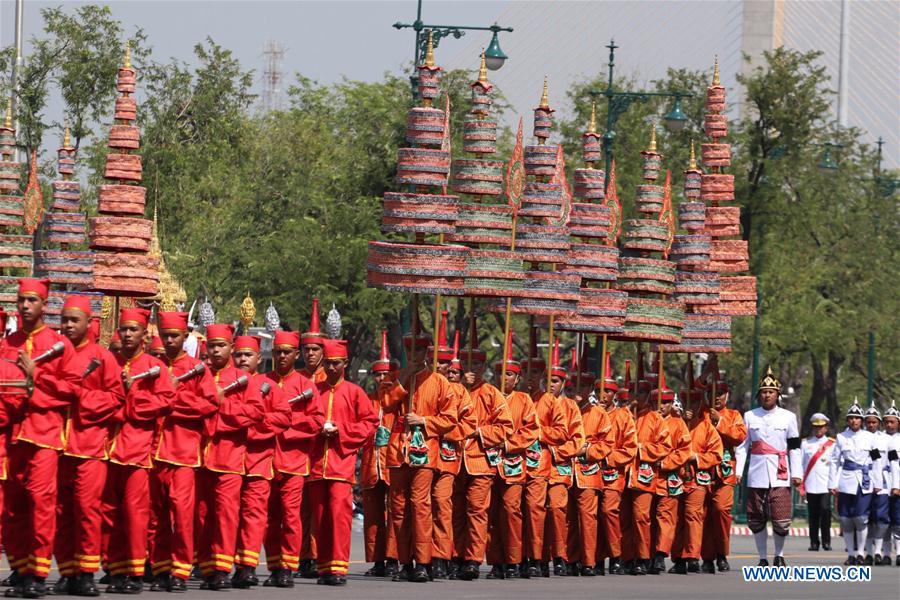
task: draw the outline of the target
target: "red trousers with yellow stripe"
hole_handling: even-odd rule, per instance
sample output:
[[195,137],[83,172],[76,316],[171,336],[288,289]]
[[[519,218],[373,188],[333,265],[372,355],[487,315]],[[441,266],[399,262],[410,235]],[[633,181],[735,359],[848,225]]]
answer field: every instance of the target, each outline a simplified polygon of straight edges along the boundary
[[150,507],[149,470],[139,467],[110,463],[103,494],[102,507],[104,526],[110,533],[107,552],[107,566],[111,574],[116,575],[143,576],[147,554],[148,523],[150,516]]
[[200,468],[198,475],[198,519],[199,533],[198,562],[205,577],[211,576],[214,571],[230,572],[233,566],[236,546],[242,483],[243,478],[240,474],[215,472]]
[[107,461],[98,459],[63,456],[59,459],[57,512],[57,526],[54,544],[54,552],[60,574],[64,576],[73,576],[79,573],[93,573],[99,570],[101,558],[101,541],[102,519],[101,503],[107,472]]
[[303,536],[302,522],[300,513],[303,496],[304,476],[282,473],[276,473],[271,483],[268,510],[268,526],[266,532],[265,545],[268,570],[282,568],[294,571],[298,570]]
[[271,488],[270,481],[262,477],[254,476],[245,476],[242,484],[240,504],[240,524],[238,530],[236,557],[237,564],[255,568],[258,564],[260,552],[266,531],[269,499]]
[[150,487],[153,513],[156,518],[156,525],[151,560],[154,575],[168,573],[183,580],[189,577],[193,562],[194,542],[194,516],[196,500],[195,485],[196,470],[191,467],[159,463],[151,473]]
[[328,574],[339,575],[347,575],[349,563],[353,514],[353,497],[352,486],[349,482],[334,480],[309,480],[307,496],[311,507],[312,525],[316,533],[317,569],[320,576]]
[[11,445],[9,452],[9,473],[4,497],[6,517],[4,524],[4,542],[10,566],[21,574],[31,573],[39,577],[47,577],[50,570],[56,520],[58,451],[39,447],[24,441]]

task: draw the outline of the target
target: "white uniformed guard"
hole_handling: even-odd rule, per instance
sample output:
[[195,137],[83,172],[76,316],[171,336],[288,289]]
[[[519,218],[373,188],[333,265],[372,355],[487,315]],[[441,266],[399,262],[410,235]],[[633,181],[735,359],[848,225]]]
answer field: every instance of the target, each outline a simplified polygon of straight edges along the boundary
[[801,492],[806,498],[808,508],[809,520],[810,551],[818,551],[820,546],[827,551],[831,549],[830,529],[831,525],[831,507],[832,497],[828,486],[829,466],[834,439],[827,436],[828,425],[830,421],[823,413],[814,413],[810,420],[813,429],[811,435],[802,441],[801,446],[803,481]]
[[[883,423],[885,431],[891,441],[891,448],[888,453],[888,459],[890,466],[890,486],[885,481],[885,488],[890,487],[891,491],[889,503],[889,509],[891,520],[891,527],[893,546],[896,566],[900,566],[900,431],[900,411],[896,407],[893,399],[891,405],[885,412],[883,416]],[[890,553],[888,549],[885,553],[885,558],[890,559]]]
[[890,564],[890,547],[888,548],[886,564],[882,555],[883,543],[890,527],[889,501],[891,492],[891,466],[888,455],[892,445],[891,437],[881,431],[882,419],[881,414],[875,406],[873,401],[865,413],[865,428],[875,436],[875,446],[881,456],[873,462],[873,468],[881,473],[883,483],[880,490],[874,494],[870,507],[865,561],[866,565]]

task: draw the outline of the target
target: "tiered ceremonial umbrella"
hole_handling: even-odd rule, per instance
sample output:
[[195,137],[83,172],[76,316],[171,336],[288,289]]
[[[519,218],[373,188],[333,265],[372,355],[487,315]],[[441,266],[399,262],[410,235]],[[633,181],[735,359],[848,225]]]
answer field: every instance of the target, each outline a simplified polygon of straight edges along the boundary
[[14,308],[16,301],[17,279],[29,275],[32,270],[32,236],[23,232],[25,209],[25,202],[22,194],[21,177],[21,163],[15,160],[16,142],[16,132],[13,124],[12,103],[10,98],[7,108],[4,122],[0,130],[0,274],[0,303],[10,311]]

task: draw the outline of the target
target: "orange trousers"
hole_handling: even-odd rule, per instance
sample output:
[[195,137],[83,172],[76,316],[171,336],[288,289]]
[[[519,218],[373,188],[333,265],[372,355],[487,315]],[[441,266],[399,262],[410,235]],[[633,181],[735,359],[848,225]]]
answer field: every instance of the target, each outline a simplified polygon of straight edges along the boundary
[[493,483],[493,476],[481,475],[474,476],[461,472],[456,478],[453,494],[453,527],[454,557],[480,563],[485,559],[488,529],[488,512],[491,500],[491,490]]
[[607,557],[621,557],[621,537],[620,508],[622,500],[622,492],[614,489],[604,489],[601,495],[599,524],[601,533],[602,543],[598,543],[597,564],[602,563]]
[[198,475],[198,485],[197,490],[199,525],[198,560],[203,576],[211,576],[214,571],[230,572],[234,563],[238,527],[240,518],[241,490],[243,478],[240,474],[215,472],[200,468]]
[[533,560],[541,560],[543,555],[544,533],[546,518],[546,506],[548,481],[544,478],[527,479],[524,490],[524,548],[525,558]]
[[277,473],[270,483],[271,487],[269,498],[267,526],[265,540],[267,566],[270,571],[280,568],[296,571],[299,567],[302,542],[302,534],[301,509],[305,478],[300,475]]
[[651,523],[650,514],[654,493],[635,489],[628,489],[624,492],[621,513],[622,545],[622,560],[627,562],[635,559],[646,560],[650,558],[651,548]]
[[672,548],[672,557],[682,559],[699,559],[701,549],[706,508],[706,499],[708,492],[708,486],[698,486],[683,494],[683,517],[678,519],[675,538]]
[[569,562],[580,562],[585,566],[595,567],[598,542],[597,538],[598,528],[598,491],[594,489],[583,489],[573,486],[569,492],[567,558]]
[[115,464],[109,464],[102,502],[104,525],[110,532],[107,560],[107,565],[112,575],[143,576],[147,557],[148,524],[150,516],[150,498],[149,469]]
[[240,520],[236,550],[236,563],[254,568],[258,565],[259,557],[267,527],[269,498],[271,491],[270,481],[262,477],[244,477],[241,491],[240,510]]
[[353,486],[350,482],[335,480],[314,480],[309,483],[308,496],[312,510],[311,515],[317,535],[317,571],[320,576],[329,574],[346,575],[348,571],[351,545],[351,533],[353,517]]
[[396,558],[397,551],[393,535],[389,535],[390,530],[387,509],[389,485],[383,481],[378,481],[374,487],[362,490],[363,514],[363,525],[365,545],[365,562],[374,562],[383,561],[389,558]]
[[159,462],[150,475],[150,488],[152,513],[156,515],[156,524],[151,554],[153,574],[169,573],[178,578],[185,579],[189,577],[194,558],[194,525],[196,498],[195,468],[175,465]]
[[523,529],[522,499],[524,487],[523,483],[508,484],[500,477],[496,477],[491,495],[491,507],[489,517],[489,538],[487,550],[487,562],[492,565],[504,564],[511,565],[522,563],[523,551],[522,545]]
[[448,560],[453,558],[454,544],[453,517],[453,498],[454,484],[456,477],[455,473],[435,471],[431,495],[433,522],[433,557]]
[[431,503],[432,482],[435,474],[433,469],[422,467],[413,467],[404,465],[391,470],[391,483],[389,497],[389,510],[392,531],[397,544],[397,558],[401,564],[411,564],[413,560],[422,565],[430,564],[433,550],[433,519]]
[[30,443],[20,442],[10,446],[8,470],[9,474],[4,500],[6,517],[3,541],[11,567],[23,575],[29,573],[39,577],[47,577],[50,571],[56,522],[58,459],[59,454],[56,450],[41,448]]
[[99,571],[101,556],[101,535],[102,523],[101,500],[107,472],[107,462],[99,459],[87,459],[65,456],[59,458],[57,514],[57,525],[54,544],[54,552],[60,573],[64,576],[74,576],[80,573],[93,573]]
[[654,507],[651,513],[655,515],[651,525],[652,545],[656,554],[671,555],[672,547],[678,525],[681,519],[684,494],[676,496],[655,496],[653,503]]
[[701,557],[705,560],[712,560],[720,556],[727,556],[730,551],[730,533],[732,521],[732,511],[734,499],[734,487],[717,481],[710,488],[707,498],[707,509],[701,552]]
[[547,518],[545,522],[544,544],[542,555],[544,561],[559,558],[568,561],[567,549],[568,533],[567,515],[569,500],[569,489],[567,484],[561,483],[549,483],[547,491]]

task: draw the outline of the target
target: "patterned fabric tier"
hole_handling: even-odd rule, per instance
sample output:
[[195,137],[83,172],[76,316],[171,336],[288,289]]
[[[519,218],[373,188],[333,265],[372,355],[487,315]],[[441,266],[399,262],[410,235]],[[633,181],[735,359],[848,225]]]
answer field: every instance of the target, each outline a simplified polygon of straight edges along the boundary
[[572,244],[569,251],[564,272],[579,276],[588,281],[616,281],[618,272],[618,263],[619,251],[617,247],[593,244]]
[[128,185],[100,185],[98,195],[98,210],[101,214],[120,215],[134,215],[143,216],[145,211],[146,195],[146,188],[142,186]]
[[91,290],[113,296],[122,296],[143,297],[157,295],[158,286],[159,260],[153,257],[141,254],[116,253],[94,252],[94,266]]
[[464,151],[468,153],[481,154],[492,154],[496,152],[497,129],[497,123],[492,121],[482,120],[472,120],[464,122],[463,145]]
[[682,339],[680,344],[674,345],[661,345],[657,348],[669,352],[709,352],[726,353],[731,352],[731,317],[726,315],[686,314]]
[[516,248],[522,255],[523,260],[527,262],[544,263],[565,263],[570,247],[570,239],[567,226],[539,225],[518,225],[516,233]]
[[533,145],[524,147],[524,160],[526,175],[537,176],[551,176],[555,173],[557,150],[554,146]]
[[94,263],[94,253],[86,251],[69,251],[42,250],[34,252],[34,277],[50,279],[51,283],[64,285],[68,284],[90,286],[92,282],[92,274]]
[[137,105],[134,97],[119,97],[115,99],[114,119],[118,121],[134,121],[136,118]]
[[749,271],[749,263],[748,242],[744,240],[713,240],[711,243],[710,263],[709,270],[721,273],[739,273]]
[[423,64],[417,66],[418,74],[418,94],[419,98],[427,100],[433,100],[438,97],[439,93],[440,73],[441,69],[438,67],[429,67]]
[[735,190],[734,183],[734,175],[730,174],[703,174],[701,185],[701,199],[706,202],[730,202],[735,200],[734,192]]
[[512,238],[512,207],[506,204],[492,205],[488,204],[460,203],[458,215],[455,226],[455,232],[449,236],[448,240],[457,243],[480,244],[493,244],[509,246]]
[[72,146],[67,148],[60,148],[58,151],[57,171],[62,175],[70,175],[75,173],[75,160],[76,150]]
[[14,161],[0,161],[0,193],[7,192],[14,192],[20,190],[21,164]]
[[721,286],[720,303],[716,305],[696,307],[696,312],[706,314],[716,314],[736,316],[751,316],[756,314],[757,286],[756,278],[752,276],[732,276],[720,278]]
[[720,294],[721,288],[719,274],[709,272],[688,272],[680,270],[676,272],[674,299],[684,302],[687,306],[712,305],[720,302]]
[[529,270],[525,272],[525,279],[519,296],[525,298],[535,298],[554,299],[570,301],[578,301],[579,294],[580,277],[560,271]]
[[705,116],[705,132],[707,137],[715,140],[727,136],[728,132],[728,119],[727,115],[708,112]]
[[678,301],[668,300],[661,300],[629,297],[628,302],[624,335],[620,339],[632,341],[649,341],[675,343],[680,343],[684,324],[684,305]]
[[86,216],[81,212],[70,213],[52,212],[44,215],[46,241],[53,243],[68,244],[75,244],[82,243],[85,238],[85,234]]
[[32,248],[33,240],[30,235],[0,235],[0,268],[12,268],[31,269],[33,252]]
[[150,248],[152,235],[152,221],[143,218],[102,216],[89,218],[89,234],[90,248],[94,250],[126,251],[131,252],[148,252]]
[[49,298],[44,310],[44,321],[50,326],[55,329],[60,327],[61,312],[67,297],[72,295],[85,296],[89,297],[93,316],[99,316],[102,310],[103,298],[103,293],[83,291],[63,291],[51,290],[49,294]]
[[690,169],[684,172],[685,179],[684,182],[684,197],[690,200],[695,200],[699,199],[702,185],[702,172],[699,170]]
[[15,151],[16,141],[15,131],[12,129],[4,126],[0,122],[0,155],[5,154],[11,154]]
[[0,305],[8,312],[14,312],[16,308],[19,276],[10,276],[0,275]]
[[658,259],[634,257],[620,257],[617,289],[632,292],[645,292],[669,295],[674,291],[675,273],[675,265],[672,261]]
[[438,149],[416,148],[399,148],[396,180],[398,184],[433,186],[447,186],[450,169],[450,152]]
[[417,245],[374,241],[369,243],[367,260],[368,282],[370,286],[387,290],[414,293],[454,295],[463,295],[465,291],[464,281],[466,264],[469,249],[463,246],[453,245]]
[[132,94],[135,92],[136,80],[136,71],[132,68],[120,67],[117,76],[117,91],[123,94]]
[[710,260],[711,240],[711,236],[707,234],[676,234],[670,251],[670,255],[673,261],[681,268],[689,267],[698,268],[703,268],[708,266]]
[[107,155],[106,164],[104,175],[106,179],[126,181],[140,182],[142,178],[142,163],[140,155],[120,154],[111,153]]
[[382,233],[403,233],[452,234],[455,230],[455,224],[459,211],[459,199],[455,196],[408,193],[386,192],[383,198],[383,214],[381,226]]
[[574,197],[588,202],[595,202],[605,200],[605,173],[602,169],[582,168],[574,170]]
[[465,278],[466,296],[520,296],[526,278],[526,274],[520,254],[514,251],[470,249],[466,263]]
[[708,113],[719,114],[725,112],[725,99],[726,95],[724,86],[711,86],[707,88],[707,97],[706,108]]
[[552,125],[552,110],[540,108],[536,108],[534,111],[534,124],[533,133],[534,137],[541,139],[546,139],[550,137]]
[[135,150],[140,148],[140,127],[133,125],[113,125],[110,129],[108,144],[110,148],[130,150]]
[[707,167],[731,167],[731,148],[730,144],[716,143],[705,143],[701,145],[701,157],[703,165]]
[[591,163],[599,161],[602,159],[602,147],[601,143],[602,135],[595,133],[587,133],[587,132],[582,135],[582,153],[583,161],[587,163]]
[[440,147],[443,141],[445,116],[443,110],[431,107],[413,107],[407,113],[406,139],[408,143],[424,146],[435,146]]
[[655,185],[638,185],[636,188],[636,210],[641,213],[654,216],[658,216],[663,207],[664,190],[663,186]]
[[19,226],[23,225],[24,211],[24,200],[21,196],[15,195],[0,195],[0,225]]
[[739,236],[741,231],[740,222],[741,208],[736,206],[732,207],[716,207],[712,206],[706,208],[706,214],[705,231],[715,238]]
[[556,218],[560,215],[563,199],[563,190],[561,185],[554,183],[526,182],[524,188],[524,196],[519,215],[523,217],[547,217]]
[[679,222],[682,228],[690,232],[700,231],[704,230],[707,206],[702,202],[683,202],[678,207]]
[[[53,198],[51,208],[53,211],[66,212],[78,212],[80,209],[80,183],[77,181],[71,181],[57,180],[52,183],[52,190]],[[126,186],[129,187],[138,187],[136,186]],[[106,186],[100,186],[101,188]]]
[[630,250],[664,252],[668,244],[668,229],[655,219],[630,219],[625,221],[623,247]]
[[590,239],[600,239],[605,240],[609,235],[611,210],[606,206],[596,204],[574,203],[572,207],[569,224],[571,236]]
[[477,81],[470,85],[472,89],[471,98],[471,113],[477,115],[487,115],[490,111],[492,103],[492,99],[490,95],[493,86],[489,84],[486,86]]
[[563,331],[574,331],[586,333],[607,334],[612,334],[616,335],[624,333],[624,328],[628,297],[627,293],[618,290],[606,289],[582,288],[575,316],[560,318],[556,323],[556,328]]
[[662,161],[662,156],[656,152],[642,151],[642,178],[649,181],[654,181],[658,179]]
[[[515,314],[525,314],[534,316],[555,317],[559,317],[574,316],[577,308],[577,301],[546,298],[512,298],[511,303],[511,312]],[[492,312],[504,312],[506,308],[506,300],[498,299],[488,305],[487,309]]]
[[454,162],[454,183],[452,187],[454,192],[476,195],[488,195],[495,196],[503,193],[504,161],[477,159],[459,159]]

